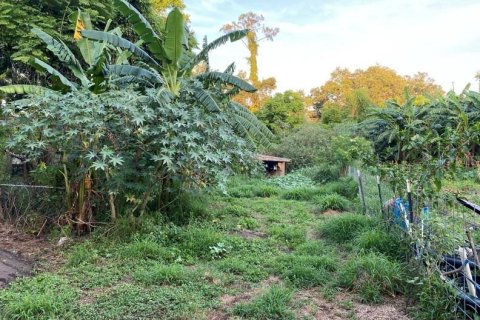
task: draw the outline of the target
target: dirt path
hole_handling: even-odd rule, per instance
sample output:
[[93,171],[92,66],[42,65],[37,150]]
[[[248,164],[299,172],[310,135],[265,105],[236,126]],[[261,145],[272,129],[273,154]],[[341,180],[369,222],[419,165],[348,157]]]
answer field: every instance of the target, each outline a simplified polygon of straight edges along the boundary
[[28,262],[17,255],[5,250],[0,249],[0,288],[5,286],[16,277],[30,274],[32,270],[32,263]]
[[34,267],[40,266],[41,262],[48,261],[49,265],[57,263],[60,258],[53,245],[47,242],[44,238],[26,234],[18,231],[6,225],[0,225],[0,288],[2,288],[16,277],[21,276],[28,275],[32,273]]

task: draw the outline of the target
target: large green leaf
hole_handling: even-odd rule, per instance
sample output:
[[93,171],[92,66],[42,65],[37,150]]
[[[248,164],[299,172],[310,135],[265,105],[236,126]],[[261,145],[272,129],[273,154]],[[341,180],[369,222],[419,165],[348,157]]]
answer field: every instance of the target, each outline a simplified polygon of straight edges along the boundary
[[244,91],[251,92],[255,92],[256,88],[247,82],[231,74],[213,71],[212,72],[208,72],[198,75],[196,78],[200,80],[218,82],[229,84],[239,88]]
[[122,15],[126,17],[134,31],[135,31],[141,40],[145,42],[150,51],[153,56],[160,60],[169,60],[164,50],[162,42],[160,38],[155,32],[150,24],[142,14],[126,0],[114,0],[115,7],[119,10]]
[[244,135],[252,138],[252,140],[257,141],[265,145],[269,145],[271,140],[275,137],[273,134],[264,123],[257,118],[252,112],[245,107],[239,104],[234,102],[230,102],[228,112],[232,113],[233,117],[230,117],[234,123],[236,128],[241,131]]
[[167,18],[166,24],[165,39],[165,51],[173,66],[177,68],[177,64],[180,59],[182,55],[183,49],[182,43],[184,42],[184,33],[185,29],[184,25],[183,16],[180,11],[175,7],[169,14]]
[[31,60],[30,64],[35,68],[39,70],[44,71],[49,73],[53,76],[57,78],[61,81],[61,83],[70,88],[70,90],[74,91],[77,89],[76,85],[69,80],[62,74],[57,70],[48,64],[36,58],[35,58]]
[[151,63],[158,65],[158,63],[146,52],[131,42],[123,38],[108,32],[99,31],[93,30],[83,30],[81,35],[89,39],[100,41],[104,41],[112,45],[129,51]]
[[209,93],[205,90],[201,88],[198,87],[193,89],[193,93],[198,102],[206,107],[211,111],[215,112],[220,111],[220,109],[217,103]]
[[218,38],[205,46],[184,68],[184,70],[190,70],[199,63],[204,60],[208,59],[208,53],[212,50],[224,44],[228,41],[233,42],[237,41],[243,38],[247,35],[249,31],[247,28],[243,30],[238,30],[230,32]]
[[33,85],[10,85],[6,86],[0,86],[0,92],[8,94],[35,94],[39,95],[51,90],[47,88],[41,86]]
[[89,81],[84,73],[81,65],[73,53],[63,41],[55,39],[48,34],[41,30],[37,28],[33,28],[31,31],[43,41],[47,45],[47,49],[53,53],[58,59],[66,64],[66,65],[72,72],[82,83],[86,88],[89,84]]
[[116,75],[124,77],[125,76],[131,76],[147,80],[152,82],[156,84],[163,84],[164,82],[160,75],[146,69],[139,67],[128,65],[108,65],[107,70],[108,74],[112,75]]

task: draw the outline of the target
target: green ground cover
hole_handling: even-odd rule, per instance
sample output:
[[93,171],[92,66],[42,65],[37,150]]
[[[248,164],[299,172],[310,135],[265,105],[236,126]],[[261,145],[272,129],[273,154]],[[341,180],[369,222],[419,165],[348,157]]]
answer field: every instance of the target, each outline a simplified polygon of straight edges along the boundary
[[[197,203],[184,224],[175,224],[159,219],[145,219],[140,224],[122,220],[113,228],[98,229],[90,237],[81,239],[62,250],[66,262],[57,269],[40,273],[32,277],[17,280],[0,293],[0,319],[209,319],[220,312],[224,318],[241,319],[313,319],[316,311],[305,312],[305,306],[319,304],[306,298],[300,303],[295,297],[312,290],[353,318],[352,303],[381,304],[385,298],[405,294],[408,277],[401,248],[406,248],[401,236],[386,232],[381,221],[358,213],[359,204],[356,197],[345,198],[337,191],[351,188],[351,181],[345,178],[318,186],[305,177],[294,179],[290,177],[276,180],[237,178],[230,181],[226,193],[203,194],[190,201]],[[341,292],[348,292],[351,296],[348,301],[336,301],[335,296]]]

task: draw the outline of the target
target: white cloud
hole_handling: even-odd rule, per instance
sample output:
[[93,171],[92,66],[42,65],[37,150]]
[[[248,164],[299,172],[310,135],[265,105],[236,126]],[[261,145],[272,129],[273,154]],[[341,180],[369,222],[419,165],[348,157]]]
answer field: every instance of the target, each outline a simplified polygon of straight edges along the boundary
[[[249,10],[263,14],[268,25],[280,27],[280,32],[273,42],[262,42],[260,46],[259,64],[261,77],[276,76],[280,92],[287,89],[303,89],[307,91],[311,88],[319,86],[329,78],[329,74],[338,66],[354,69],[367,67],[377,63],[393,68],[401,74],[411,74],[424,70],[448,91],[455,82],[455,88],[460,90],[469,82],[473,82],[475,73],[480,67],[478,63],[480,54],[480,36],[476,35],[480,25],[480,19],[476,18],[480,10],[480,3],[476,1],[455,1],[455,3],[438,0],[345,1],[327,1],[320,6],[318,11],[305,9],[312,5],[314,1],[297,0],[298,5],[289,4],[284,6],[267,1],[272,4],[269,9],[251,4],[247,8],[228,0],[203,0],[218,10],[215,14],[204,13],[198,4],[194,6],[194,12],[200,12],[207,17],[213,17],[213,20],[204,19],[195,26],[195,15],[192,15],[193,28],[200,37],[204,33],[209,34],[209,39],[213,40],[213,35],[221,35],[218,31],[222,24],[233,20],[240,14]],[[245,58],[249,53],[240,42],[217,50],[211,57],[212,65],[220,69],[235,60],[241,69],[247,69]],[[226,9],[233,8],[240,11]]]

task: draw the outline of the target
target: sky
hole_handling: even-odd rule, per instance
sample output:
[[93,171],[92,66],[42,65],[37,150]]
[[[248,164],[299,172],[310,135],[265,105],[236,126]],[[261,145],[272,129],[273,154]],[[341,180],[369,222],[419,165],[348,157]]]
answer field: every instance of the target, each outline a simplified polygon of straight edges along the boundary
[[[219,31],[223,24],[236,21],[239,15],[250,11],[264,15],[266,26],[277,27],[281,30],[273,41],[261,41],[258,60],[260,78],[276,77],[278,92],[289,89],[309,92],[312,87],[319,87],[328,80],[332,71],[337,67],[347,68],[351,70],[367,68],[372,65],[379,64],[393,69],[402,75],[412,75],[418,72],[425,72],[446,90],[455,89],[458,93],[470,82],[475,89],[479,86],[474,76],[480,69],[480,0],[372,0],[368,1],[351,0],[184,0],[187,12],[191,18],[191,27],[200,41],[206,35],[210,42],[223,34]],[[235,62],[238,70],[249,70],[246,61],[248,50],[242,42],[227,44],[211,53],[210,57],[212,68],[224,70],[231,62]]]

